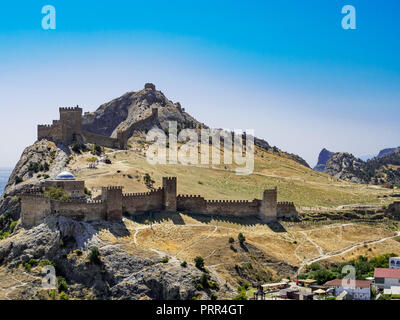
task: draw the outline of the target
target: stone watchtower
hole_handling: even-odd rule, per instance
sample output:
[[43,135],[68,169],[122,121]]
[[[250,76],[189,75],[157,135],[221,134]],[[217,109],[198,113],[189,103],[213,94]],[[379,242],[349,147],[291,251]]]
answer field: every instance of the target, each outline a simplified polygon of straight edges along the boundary
[[117,221],[122,220],[122,188],[121,186],[113,187],[115,186],[111,186],[109,187],[103,187],[102,190],[102,199],[106,204],[106,219],[110,221]]
[[163,210],[167,212],[176,212],[177,210],[177,178],[175,177],[163,177]]
[[62,135],[64,143],[68,143],[72,141],[82,134],[82,108],[78,107],[71,108],[59,108],[60,118],[59,122],[61,123],[62,127],[63,134]]
[[263,195],[262,204],[260,207],[260,218],[265,221],[277,220],[277,189],[276,187],[273,189],[268,189],[264,191]]

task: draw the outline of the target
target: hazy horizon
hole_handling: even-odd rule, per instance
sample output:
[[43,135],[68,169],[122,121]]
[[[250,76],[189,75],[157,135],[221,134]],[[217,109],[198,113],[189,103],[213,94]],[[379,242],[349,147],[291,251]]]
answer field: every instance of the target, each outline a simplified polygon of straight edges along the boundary
[[1,150],[0,167],[14,167],[24,148],[36,141],[37,124],[50,124],[53,119],[58,119],[58,107],[80,105],[86,111],[93,111],[102,104],[120,96],[126,92],[140,90],[146,82],[151,82],[170,99],[175,102],[179,101],[190,115],[212,127],[238,129],[255,129],[255,135],[286,151],[300,155],[313,167],[322,148],[337,152],[344,151],[352,153],[358,157],[376,154],[382,149],[400,145],[399,107],[400,95],[400,44],[398,40],[400,23],[396,16],[400,6],[397,1],[387,1],[384,6],[378,1],[354,3],[357,11],[357,30],[343,30],[341,25],[343,1],[295,3],[287,0],[278,2],[253,1],[244,3],[222,1],[191,3],[183,1],[141,3],[114,1],[112,5],[52,1],[57,13],[57,29],[45,31],[41,27],[41,8],[43,3],[32,1],[15,4],[4,4],[0,16],[0,87],[1,107],[0,146]]

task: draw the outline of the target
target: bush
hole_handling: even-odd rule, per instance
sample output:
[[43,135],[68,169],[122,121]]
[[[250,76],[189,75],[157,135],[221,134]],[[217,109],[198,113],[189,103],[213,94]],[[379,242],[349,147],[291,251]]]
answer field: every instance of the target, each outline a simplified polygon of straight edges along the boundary
[[81,256],[83,253],[84,252],[80,249],[76,249],[75,252],[77,256]]
[[204,270],[204,259],[200,256],[198,256],[194,258],[195,265],[198,269],[203,270]]
[[246,241],[246,240],[245,236],[241,233],[238,234],[238,239],[241,245],[242,244]]
[[16,225],[17,225],[18,221],[12,221],[9,228],[9,232],[12,233],[13,233],[14,230]]
[[234,244],[234,238],[232,237],[230,237],[228,241],[228,243],[232,244],[233,242]]
[[143,179],[145,184],[148,189],[152,189],[154,188],[153,186],[155,182],[147,172],[146,174],[145,174]]
[[65,279],[64,278],[60,278],[58,281],[58,282],[57,286],[58,290],[59,293],[64,292],[68,290],[68,285]]
[[54,263],[53,264],[50,260],[46,259],[43,259],[45,260],[41,260],[38,265],[42,267],[43,267],[48,265],[55,266]]
[[23,179],[21,177],[17,176],[15,178],[15,184],[18,184],[23,182]]
[[44,193],[52,199],[56,200],[63,201],[67,200],[69,198],[68,196],[61,187],[49,187]]
[[69,300],[69,296],[63,291],[59,294],[59,299],[62,300]]
[[182,267],[187,267],[187,262],[185,261],[184,260],[181,264]]
[[163,257],[165,258],[162,258],[161,262],[164,263],[168,263],[169,259],[168,257]]
[[90,262],[96,264],[100,264],[101,262],[99,249],[95,246],[90,249],[90,254],[89,252],[88,258]]
[[78,142],[74,142],[71,147],[72,151],[79,154],[83,152],[87,151],[87,147],[83,144]]

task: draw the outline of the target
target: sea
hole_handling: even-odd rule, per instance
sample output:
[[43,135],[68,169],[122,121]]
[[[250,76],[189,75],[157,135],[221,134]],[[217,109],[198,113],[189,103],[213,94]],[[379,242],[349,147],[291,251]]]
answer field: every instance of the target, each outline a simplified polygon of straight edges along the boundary
[[2,195],[5,187],[8,181],[9,177],[12,172],[12,168],[0,168],[0,196]]

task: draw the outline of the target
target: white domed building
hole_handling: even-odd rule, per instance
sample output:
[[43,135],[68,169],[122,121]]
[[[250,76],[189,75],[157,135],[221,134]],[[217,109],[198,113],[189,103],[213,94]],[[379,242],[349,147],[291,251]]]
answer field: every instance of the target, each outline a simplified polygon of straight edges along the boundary
[[59,188],[60,187],[72,198],[76,198],[85,197],[85,192],[84,194],[85,186],[84,181],[80,180],[76,180],[75,176],[71,172],[67,171],[64,171],[58,174],[54,180],[47,180],[43,183],[45,188],[55,187]]

